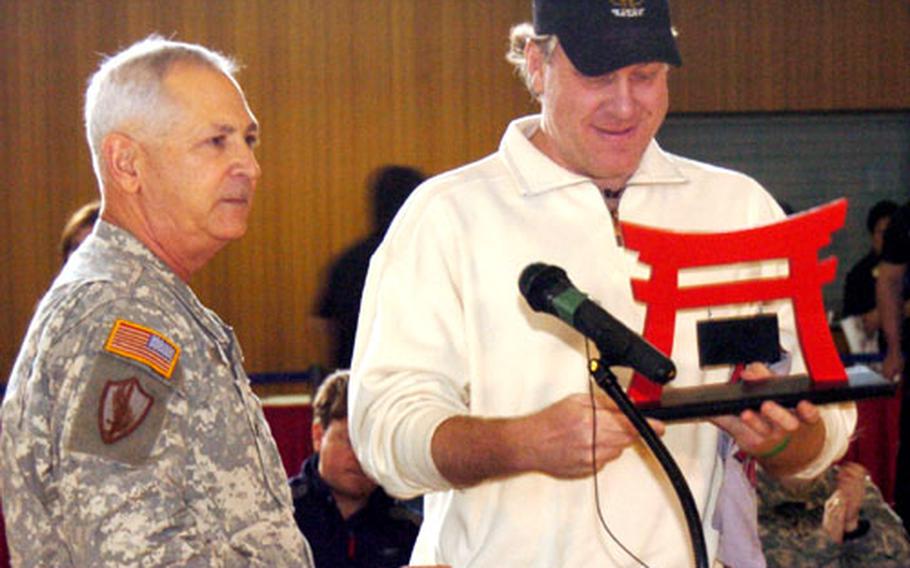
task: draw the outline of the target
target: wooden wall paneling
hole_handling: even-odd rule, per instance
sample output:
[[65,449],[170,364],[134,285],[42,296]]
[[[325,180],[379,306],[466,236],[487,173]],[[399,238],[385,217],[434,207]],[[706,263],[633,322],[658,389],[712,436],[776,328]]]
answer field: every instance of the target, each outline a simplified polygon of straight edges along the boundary
[[[269,55],[274,15],[265,5],[225,2],[217,9],[210,3],[202,14],[218,11],[219,19],[199,18],[194,32],[185,31],[180,39],[200,42],[234,56],[242,66],[238,78],[245,91],[252,110],[260,122],[262,144],[257,151],[257,157],[263,170],[263,177],[259,182],[249,229],[244,238],[227,246],[212,262],[193,278],[192,283],[200,297],[240,333],[247,326],[246,322],[258,316],[270,327],[279,327],[281,321],[265,321],[271,298],[285,295],[281,281],[273,280],[274,267],[281,258],[281,236],[274,229],[269,216],[268,200],[262,198],[273,192],[275,181],[262,157],[270,134],[277,133],[270,116],[264,115],[261,102],[270,85],[276,86],[276,97],[279,101],[284,94],[281,90],[282,82],[278,75],[263,80],[256,74],[272,68],[258,69],[261,60]],[[266,335],[273,345],[280,345],[269,329],[261,330],[257,328],[256,339]],[[244,350],[249,355],[251,347],[245,337],[240,337]],[[259,344],[271,345],[263,340],[252,346],[252,354],[259,354]],[[263,286],[264,282],[272,283],[270,287]]]
[[[218,305],[219,310],[227,309],[251,360],[283,361],[287,369],[303,369],[305,333],[296,316],[305,312],[303,276],[311,269],[307,259],[313,258],[315,245],[307,235],[323,234],[327,197],[319,188],[326,188],[312,165],[322,158],[312,146],[321,142],[321,133],[311,100],[313,96],[326,96],[322,85],[311,72],[319,69],[318,57],[312,57],[317,32],[325,27],[313,22],[303,23],[304,14],[313,12],[313,3],[294,2],[258,9],[239,3],[239,19],[257,24],[238,29],[238,42],[242,47],[247,66],[240,78],[262,127],[262,143],[258,152],[263,171],[249,232],[220,263],[236,267],[235,257],[246,263],[243,269],[224,277],[245,279],[247,287],[242,308]],[[276,365],[259,369],[284,370]],[[210,295],[217,300],[219,296],[213,289]]]
[[[910,65],[910,2],[902,1],[894,5],[886,4],[885,13],[880,22],[881,26],[877,35],[877,39],[872,56],[879,69],[868,83],[867,88],[874,89],[880,98],[885,100],[896,99],[896,107],[910,108],[910,75],[907,71]],[[848,82],[850,77],[839,77]]]
[[684,66],[673,78],[673,110],[685,112],[723,112],[873,109],[901,109],[910,106],[906,68],[910,63],[910,3],[903,0],[862,1],[768,0],[760,2],[734,2],[719,0],[677,0],[671,4],[675,23],[679,30]]
[[1,186],[4,193],[2,215],[6,250],[3,258],[8,292],[4,297],[3,319],[7,333],[1,349],[4,370],[10,365],[41,290],[46,287],[59,266],[56,246],[61,220],[74,202],[66,197],[76,183],[67,150],[69,146],[66,120],[59,119],[67,115],[72,107],[66,94],[66,78],[71,68],[67,43],[55,41],[44,25],[57,14],[52,5],[45,3],[4,3],[2,7],[3,67],[4,96],[2,118],[4,165]]
[[[464,30],[487,4],[474,1],[475,10],[466,16],[451,3],[433,2],[418,5],[410,2],[372,3],[353,18],[346,8],[301,13],[306,29],[319,30],[310,45],[300,47],[304,59],[340,61],[341,65],[312,65],[314,88],[306,87],[293,103],[317,109],[301,116],[302,124],[286,125],[304,135],[297,139],[312,143],[306,157],[294,156],[290,159],[310,164],[299,168],[307,184],[285,176],[292,164],[276,155],[279,165],[267,166],[272,158],[265,154],[271,146],[268,115],[281,122],[283,111],[273,104],[258,112],[264,125],[262,160],[267,169],[250,234],[231,248],[248,248],[261,239],[264,217],[269,227],[306,227],[301,246],[289,246],[285,237],[280,258],[257,256],[259,264],[269,266],[270,279],[250,289],[287,288],[295,299],[294,307],[266,305],[266,313],[281,315],[266,334],[260,314],[256,331],[234,320],[255,369],[257,353],[264,354],[273,371],[277,360],[284,370],[300,369],[313,360],[318,347],[309,345],[307,316],[311,313],[329,261],[345,246],[369,230],[365,181],[370,170],[385,162],[411,163],[432,173],[478,157],[495,148],[503,124],[515,113],[509,97],[498,101],[500,118],[494,135],[481,138],[482,146],[469,148],[478,120],[489,122],[488,113],[468,120],[467,92],[482,93],[489,86],[479,82],[465,82],[463,69],[479,65],[460,56],[462,52],[488,58],[489,49],[478,50],[475,42],[460,41]],[[507,66],[501,59],[508,23],[503,21],[493,55],[504,80],[512,82]],[[270,220],[278,213],[311,202],[294,218],[275,223]],[[212,298],[227,313],[244,314],[224,298]],[[269,302],[288,301],[288,294],[269,294]],[[254,86],[244,82],[256,109]],[[441,54],[426,65],[426,52]],[[473,100],[490,100],[489,94],[474,95]],[[213,270],[227,262],[217,258]],[[427,118],[425,109],[433,109],[432,119]],[[281,142],[281,148],[294,148]]]
[[[83,89],[102,52],[109,54],[153,32],[203,44],[236,56],[246,65],[239,78],[262,125],[262,144],[257,153],[264,172],[247,237],[229,246],[192,280],[200,297],[238,330],[250,371],[300,370],[318,359],[320,347],[307,339],[306,326],[327,265],[337,253],[369,230],[365,180],[370,169],[387,162],[410,163],[433,174],[478,158],[495,149],[507,121],[537,108],[504,59],[509,26],[530,17],[528,0],[159,0],[81,0],[5,0],[0,3],[0,72],[0,191],[0,261],[5,269],[0,284],[5,301],[1,317],[8,333],[0,348],[0,372],[8,371],[35,304],[59,268],[55,245],[66,215],[96,194],[81,118]],[[862,1],[766,0],[759,2],[712,0],[672,0],[685,66],[671,76],[671,104],[674,112],[738,112],[909,108],[910,4],[903,0]]]
[[13,147],[14,134],[18,134],[21,115],[17,110],[18,75],[15,71],[19,58],[20,43],[17,39],[17,30],[12,22],[17,21],[16,10],[18,6],[11,3],[0,3],[0,21],[5,22],[0,29],[0,49],[4,54],[0,61],[0,131],[6,144],[0,147],[0,172],[6,172],[0,180],[0,248],[0,265],[3,269],[0,273],[4,274],[0,279],[0,304],[2,308],[0,322],[3,326],[5,338],[0,344],[0,375],[4,375],[0,380],[5,381],[6,370],[15,356],[24,328],[22,324],[23,318],[18,316],[24,297],[16,295],[16,282],[25,277],[24,270],[14,263],[13,252],[18,245],[13,233],[12,218],[17,196],[14,190],[15,180],[12,174],[19,149]]

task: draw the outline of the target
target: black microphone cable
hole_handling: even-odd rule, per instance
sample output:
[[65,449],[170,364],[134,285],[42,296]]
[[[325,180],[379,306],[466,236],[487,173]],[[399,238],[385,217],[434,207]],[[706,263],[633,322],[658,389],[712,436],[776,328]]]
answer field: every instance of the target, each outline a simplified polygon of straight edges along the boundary
[[[598,359],[590,358],[590,344],[585,341],[589,376],[616,404],[633,425],[664,470],[676,493],[684,513],[697,568],[708,568],[708,558],[700,516],[690,490],[682,473],[672,456],[620,385],[608,366],[612,364],[632,367],[657,383],[664,384],[675,377],[676,369],[672,361],[614,317],[598,306],[572,284],[562,268],[541,263],[533,263],[525,267],[519,278],[519,290],[533,310],[549,313],[576,329],[596,345],[600,354]],[[645,564],[616,539],[604,521],[599,499],[599,489],[596,483],[596,438],[592,437],[592,468],[594,472],[598,515],[609,536],[632,558],[646,568]],[[593,413],[592,427],[596,437],[596,418],[593,390],[589,380],[589,393]]]
[[[625,546],[614,534],[609,527],[606,521],[602,511],[596,463],[596,443],[597,421],[594,386],[594,377],[589,366],[586,370],[589,377],[588,384],[589,399],[592,407],[592,433],[591,456],[592,475],[596,508],[596,512],[601,526],[614,543],[640,566],[644,568],[651,568],[648,564],[644,563],[641,559]],[[585,344],[586,360],[591,361],[590,340],[585,339]]]
[[708,568],[709,560],[699,512],[691,492],[681,471],[669,451],[619,384],[617,378],[609,369],[606,362],[598,359],[589,359],[589,372],[599,387],[604,390],[617,405],[624,415],[629,419],[662,467],[676,493],[685,518],[695,562],[696,568]]

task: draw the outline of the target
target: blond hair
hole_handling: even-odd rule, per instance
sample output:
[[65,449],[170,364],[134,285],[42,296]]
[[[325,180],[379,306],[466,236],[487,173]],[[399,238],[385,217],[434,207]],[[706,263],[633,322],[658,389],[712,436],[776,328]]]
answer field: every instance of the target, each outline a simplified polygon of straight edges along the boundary
[[512,27],[509,34],[510,46],[505,58],[514,66],[515,70],[533,96],[537,98],[538,94],[534,90],[531,76],[528,70],[528,65],[525,50],[528,43],[533,42],[539,46],[546,62],[549,60],[558,43],[557,35],[540,35],[536,33],[531,23],[525,22]]

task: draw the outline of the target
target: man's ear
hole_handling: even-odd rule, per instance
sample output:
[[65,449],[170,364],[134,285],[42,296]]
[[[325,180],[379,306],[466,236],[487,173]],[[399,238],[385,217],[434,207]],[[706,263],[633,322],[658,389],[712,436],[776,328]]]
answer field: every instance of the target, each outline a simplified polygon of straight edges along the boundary
[[313,422],[311,428],[311,433],[312,441],[314,452],[319,452],[321,448],[321,441],[323,437],[324,433],[324,429],[322,424],[318,422]]
[[130,193],[138,192],[140,185],[140,169],[138,165],[140,152],[137,142],[125,134],[115,132],[107,135],[102,142],[102,157],[109,177],[116,182],[117,187]]
[[533,41],[527,41],[524,52],[527,68],[528,77],[530,77],[530,88],[533,94],[537,97],[543,92],[543,68],[545,64],[545,60],[543,52],[539,44]]

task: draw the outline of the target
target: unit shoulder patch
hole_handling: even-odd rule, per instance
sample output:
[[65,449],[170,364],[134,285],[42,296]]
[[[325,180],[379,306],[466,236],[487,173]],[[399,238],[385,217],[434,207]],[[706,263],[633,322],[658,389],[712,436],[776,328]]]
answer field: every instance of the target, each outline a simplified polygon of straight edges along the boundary
[[153,396],[146,392],[136,377],[132,377],[124,380],[108,380],[103,387],[98,408],[98,427],[102,441],[106,444],[112,444],[127,436],[139,427],[149,412],[155,400]]
[[71,417],[65,427],[64,440],[65,449],[134,465],[142,464],[149,458],[166,422],[169,403],[178,393],[182,378],[178,368],[170,379],[163,379],[161,374],[104,350],[99,353],[81,386],[78,401]]

